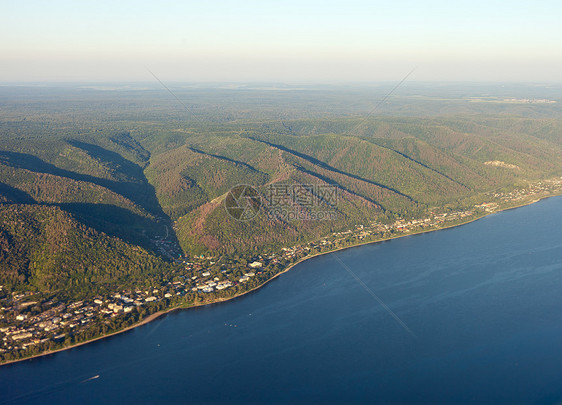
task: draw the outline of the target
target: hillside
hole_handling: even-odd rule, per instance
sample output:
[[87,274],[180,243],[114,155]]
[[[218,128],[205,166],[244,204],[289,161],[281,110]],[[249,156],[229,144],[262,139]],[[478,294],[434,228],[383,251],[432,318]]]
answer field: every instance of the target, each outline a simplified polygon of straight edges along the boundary
[[[381,108],[380,116],[369,117],[368,101],[378,95],[355,90],[337,92],[316,89],[275,92],[255,90],[224,91],[179,88],[176,93],[193,101],[188,112],[157,90],[108,92],[36,89],[27,89],[26,103],[15,97],[0,96],[0,225],[3,250],[1,280],[2,284],[42,290],[70,289],[79,293],[154,276],[170,267],[181,249],[185,255],[255,255],[266,249],[277,249],[320,238],[362,224],[418,217],[435,207],[451,210],[469,208],[486,200],[485,194],[508,190],[531,181],[562,175],[562,122],[558,104],[521,106],[489,103],[485,106],[458,97],[448,103],[404,96]],[[250,221],[238,221],[225,206],[230,190],[239,185],[251,186],[260,195],[260,209]],[[332,201],[325,198],[326,190],[338,192]],[[164,238],[171,248],[164,248],[158,241]]]
[[24,285],[33,291],[54,294],[61,298],[82,298],[113,291],[136,283],[142,284],[147,280],[159,280],[169,269],[169,265],[149,252],[137,246],[129,244],[118,238],[108,236],[82,224],[58,207],[33,204],[1,204],[0,209],[0,285],[7,289],[17,289]]

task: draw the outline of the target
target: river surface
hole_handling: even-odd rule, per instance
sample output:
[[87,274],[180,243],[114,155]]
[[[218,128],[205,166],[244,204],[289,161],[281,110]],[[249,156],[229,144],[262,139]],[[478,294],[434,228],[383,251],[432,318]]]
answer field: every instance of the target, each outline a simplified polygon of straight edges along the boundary
[[[562,399],[562,197],[546,199],[533,205],[495,214],[460,227],[353,248],[335,254],[364,283],[365,287],[331,254],[305,261],[257,291],[230,302],[171,313],[151,323],[116,336],[56,354],[0,368],[0,403],[64,404],[135,403],[457,403],[559,403]],[[371,290],[395,314],[396,318],[367,290]]]

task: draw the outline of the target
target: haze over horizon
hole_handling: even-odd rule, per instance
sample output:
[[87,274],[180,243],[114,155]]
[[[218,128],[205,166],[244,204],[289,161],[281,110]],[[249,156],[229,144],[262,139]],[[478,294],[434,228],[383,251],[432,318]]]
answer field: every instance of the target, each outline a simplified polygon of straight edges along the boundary
[[55,1],[47,3],[32,0],[4,4],[5,23],[0,27],[0,82],[52,81],[61,82],[152,81],[149,69],[165,81],[247,82],[251,81],[310,82],[398,81],[416,66],[410,81],[427,81],[562,82],[562,50],[560,46],[562,9],[555,1],[505,3],[477,1],[446,2],[441,0],[419,2],[402,0],[391,3],[356,0],[348,1],[265,2],[255,0],[199,2],[170,1],[163,4],[154,4],[148,1],[86,2]]

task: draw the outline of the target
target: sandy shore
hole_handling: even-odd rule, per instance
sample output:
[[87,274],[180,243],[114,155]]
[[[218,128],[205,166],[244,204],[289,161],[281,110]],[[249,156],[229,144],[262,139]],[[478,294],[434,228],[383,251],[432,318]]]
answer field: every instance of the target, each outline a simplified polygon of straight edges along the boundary
[[149,323],[163,315],[178,310],[195,308],[207,305],[211,305],[233,300],[255,291],[290,270],[297,265],[305,261],[316,257],[341,251],[365,245],[387,241],[413,235],[417,235],[432,232],[458,227],[475,221],[485,217],[491,214],[518,208],[532,204],[547,198],[555,197],[560,195],[552,195],[539,198],[500,210],[493,212],[488,212],[483,215],[458,224],[437,228],[408,233],[395,236],[388,238],[364,242],[319,253],[304,257],[292,264],[282,271],[276,274],[259,285],[249,290],[231,297],[225,298],[220,298],[214,301],[188,306],[178,306],[154,313],[145,318],[141,321],[124,329],[66,347],[41,353],[30,357],[8,361],[0,364],[0,367],[3,366],[53,354],[59,352],[71,349],[96,341],[120,334]]

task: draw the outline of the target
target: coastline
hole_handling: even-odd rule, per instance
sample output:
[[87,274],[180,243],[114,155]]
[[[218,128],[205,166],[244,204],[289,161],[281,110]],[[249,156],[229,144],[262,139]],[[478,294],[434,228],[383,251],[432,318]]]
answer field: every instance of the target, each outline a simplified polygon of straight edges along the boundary
[[137,323],[120,330],[119,330],[65,347],[54,350],[47,351],[33,356],[8,361],[0,363],[0,367],[12,364],[31,360],[71,349],[126,332],[149,323],[171,312],[178,310],[183,310],[222,303],[236,299],[259,289],[278,277],[287,272],[297,265],[305,261],[316,257],[370,244],[388,241],[408,236],[422,234],[454,228],[474,222],[489,215],[527,206],[549,198],[562,196],[562,194],[554,194],[541,197],[516,205],[505,208],[492,212],[487,212],[482,215],[464,222],[442,227],[414,232],[411,232],[373,241],[368,241],[313,254],[301,258],[273,276],[257,286],[234,296],[225,298],[219,298],[214,301],[189,306],[181,305],[156,312],[148,316]]

